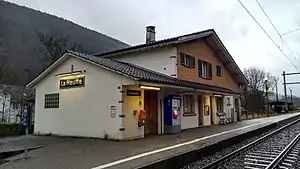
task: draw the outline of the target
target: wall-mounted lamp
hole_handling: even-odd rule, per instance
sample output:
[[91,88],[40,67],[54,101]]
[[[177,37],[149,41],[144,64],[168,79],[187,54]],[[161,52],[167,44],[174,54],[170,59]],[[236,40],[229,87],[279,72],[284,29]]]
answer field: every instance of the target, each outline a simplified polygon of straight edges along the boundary
[[160,88],[158,87],[144,86],[140,86],[141,89],[156,90],[160,90]]
[[75,75],[79,75],[82,74],[82,71],[76,71],[72,72],[69,72],[65,73],[57,74],[54,76],[62,77]]
[[212,96],[219,97],[223,97],[223,96],[219,94],[215,94]]

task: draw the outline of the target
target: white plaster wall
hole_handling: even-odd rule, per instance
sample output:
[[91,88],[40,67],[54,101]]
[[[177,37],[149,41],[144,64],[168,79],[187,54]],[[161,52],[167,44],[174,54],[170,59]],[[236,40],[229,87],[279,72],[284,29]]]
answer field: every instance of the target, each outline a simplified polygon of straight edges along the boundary
[[183,116],[183,95],[181,95],[181,113],[182,111],[181,116],[181,129],[185,129],[194,128],[199,126],[198,120],[199,120],[198,103],[198,94],[195,93],[194,96],[195,100],[194,98],[195,104],[194,102],[195,107],[194,108],[196,115],[194,116]]
[[176,56],[177,58],[177,51],[175,47],[173,47],[167,46],[169,47],[158,48],[145,51],[126,54],[109,57],[111,58],[122,61],[131,63],[150,69],[170,76],[173,75],[172,77],[177,77],[177,69],[176,65],[177,61]]
[[[83,136],[90,137],[96,137],[103,138],[105,133],[107,133],[111,139],[121,139],[122,136],[119,130],[122,126],[122,120],[118,117],[121,112],[121,96],[122,84],[128,84],[133,82],[130,79],[87,62],[71,57],[65,61],[35,86],[36,90],[35,121],[35,133],[45,134],[50,133],[58,135]],[[59,77],[55,76],[57,74],[69,72],[71,65],[74,65],[74,71],[86,70],[85,77],[85,86],[66,89],[59,89]],[[44,95],[52,93],[59,93],[59,97],[60,103],[59,108],[48,109],[44,109]],[[116,106],[117,116],[113,118],[110,115],[110,106],[112,105]],[[120,85],[121,89],[117,89]]]
[[[126,93],[123,93],[123,113],[125,116],[123,119],[123,127],[126,129],[122,132],[123,136],[123,139],[128,139],[143,138],[144,136],[144,127],[138,127],[138,123],[139,119],[138,116],[139,111],[144,109],[144,90],[142,90],[137,86],[125,86],[124,85],[123,90]],[[141,91],[141,96],[127,96],[127,94],[126,90],[129,90],[127,89],[133,90],[137,90]],[[134,110],[137,110],[138,112],[137,114],[134,114]]]

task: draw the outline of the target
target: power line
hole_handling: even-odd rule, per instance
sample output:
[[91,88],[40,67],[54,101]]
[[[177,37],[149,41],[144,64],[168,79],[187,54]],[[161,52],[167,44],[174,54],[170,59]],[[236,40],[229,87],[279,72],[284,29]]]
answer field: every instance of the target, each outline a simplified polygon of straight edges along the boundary
[[298,28],[284,33],[282,34],[280,35],[282,36],[295,32],[300,30],[300,28]]
[[281,35],[275,26],[272,22],[270,18],[268,16],[261,5],[258,0],[256,0],[256,1],[260,8],[263,12],[267,18],[268,20],[271,24],[279,36],[281,37]]
[[255,18],[250,12],[244,5],[240,0],[237,0],[246,11],[252,18],[256,23],[263,31],[267,36],[274,44],[286,58],[298,71],[300,71],[297,67],[295,64],[294,66],[294,64],[282,50],[280,47],[271,37],[262,26]]
[[282,37],[282,36],[279,32],[278,30],[269,17],[265,11],[262,6],[259,2],[260,1],[256,0],[257,3],[264,14],[265,15],[272,26],[277,33],[280,38],[283,44],[284,43],[286,45],[289,51],[298,63],[299,65],[300,63],[297,59],[297,58],[294,53],[291,49],[287,43]]

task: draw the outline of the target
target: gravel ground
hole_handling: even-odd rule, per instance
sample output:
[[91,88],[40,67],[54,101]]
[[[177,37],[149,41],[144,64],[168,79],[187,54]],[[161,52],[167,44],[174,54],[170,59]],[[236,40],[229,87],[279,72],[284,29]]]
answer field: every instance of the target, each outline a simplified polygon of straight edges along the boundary
[[272,132],[281,127],[295,120],[296,119],[292,118],[283,122],[281,122],[275,127],[268,130],[264,132],[259,135],[245,139],[246,140],[240,140],[242,141],[236,144],[232,145],[231,145],[221,150],[210,156],[201,157],[200,159],[181,168],[182,169],[199,169],[212,162],[230,153],[255,140],[267,134]]

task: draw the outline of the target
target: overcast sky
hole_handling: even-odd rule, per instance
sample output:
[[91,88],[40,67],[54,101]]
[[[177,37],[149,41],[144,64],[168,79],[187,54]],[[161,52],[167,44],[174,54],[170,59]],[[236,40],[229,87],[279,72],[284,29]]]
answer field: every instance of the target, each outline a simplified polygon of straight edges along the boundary
[[[256,66],[264,69],[270,72],[274,75],[280,76],[282,82],[282,77],[280,75],[284,69],[288,73],[298,71],[284,56],[259,27],[241,5],[235,0],[139,0],[51,0],[9,0],[9,1],[68,19],[76,23],[115,38],[132,45],[143,43],[145,42],[145,26],[150,25],[156,26],[156,38],[161,39],[213,28],[217,33],[241,69],[252,66]],[[296,29],[300,27],[300,0],[259,0],[261,4],[278,30],[280,34]],[[282,44],[280,38],[267,19],[259,7],[255,0],[241,0],[251,13],[266,30],[279,46]],[[300,62],[299,58],[300,52],[299,44],[300,40],[300,31],[294,33],[288,34],[283,37],[295,55],[290,54],[286,46],[283,46],[283,50],[288,56],[292,63],[300,69]],[[296,94],[300,97],[300,85],[294,85],[293,88]],[[288,81],[300,81],[300,75],[288,78]],[[283,86],[279,84],[279,92],[283,94]]]

